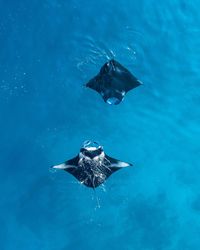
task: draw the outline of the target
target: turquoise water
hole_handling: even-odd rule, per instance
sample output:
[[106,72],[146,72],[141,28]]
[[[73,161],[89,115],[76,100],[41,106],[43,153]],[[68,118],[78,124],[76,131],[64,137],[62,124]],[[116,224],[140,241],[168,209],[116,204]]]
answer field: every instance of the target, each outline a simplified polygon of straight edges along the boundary
[[[174,0],[164,1],[147,0],[133,1],[129,0],[101,1],[62,0],[26,1],[2,0],[0,4],[0,103],[1,127],[0,160],[1,164],[0,177],[1,198],[0,207],[0,250],[19,250],[62,250],[75,249],[79,250],[101,249],[132,250],[200,250],[200,168],[199,164],[200,142],[200,93],[199,88],[200,70],[200,28],[199,1]],[[92,189],[82,186],[70,175],[63,171],[51,172],[49,167],[77,155],[83,140],[97,140],[104,148],[108,155],[134,164],[133,168],[121,170],[111,176],[103,188],[98,188],[95,195]],[[117,106],[106,105],[98,94],[82,86],[98,72],[101,66],[110,58],[115,58],[145,84],[128,93],[123,103]],[[100,208],[96,205],[98,196]]]

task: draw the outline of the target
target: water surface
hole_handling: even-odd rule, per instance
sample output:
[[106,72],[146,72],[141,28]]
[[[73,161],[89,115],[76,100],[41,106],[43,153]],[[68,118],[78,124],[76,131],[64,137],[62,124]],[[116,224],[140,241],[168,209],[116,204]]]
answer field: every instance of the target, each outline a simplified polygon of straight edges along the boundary
[[[200,250],[200,170],[199,166],[200,138],[200,90],[199,86],[200,72],[200,28],[199,1],[172,0],[159,2],[154,0],[127,1],[121,0],[84,1],[70,0],[18,1],[2,0],[0,11],[0,98],[1,134],[0,153],[1,169],[0,242],[1,250],[25,249],[60,250],[76,249],[157,250]],[[62,171],[54,173],[49,171],[49,167],[76,155],[83,141],[88,139],[100,142],[108,155],[133,163],[135,167],[117,172],[108,179],[105,186],[95,190],[101,204],[99,209],[93,191],[81,185],[70,175]],[[98,94],[85,88],[84,84],[97,73],[102,65],[111,58],[118,60],[145,84],[128,93],[123,103],[117,106],[106,105]]]

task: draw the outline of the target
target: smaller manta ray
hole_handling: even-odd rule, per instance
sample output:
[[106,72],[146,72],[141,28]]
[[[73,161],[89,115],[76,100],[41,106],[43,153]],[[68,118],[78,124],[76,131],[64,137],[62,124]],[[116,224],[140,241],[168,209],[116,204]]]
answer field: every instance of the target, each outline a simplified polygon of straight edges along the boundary
[[59,165],[53,166],[54,169],[62,169],[68,172],[74,176],[80,182],[88,187],[95,188],[99,186],[100,184],[104,183],[107,178],[116,171],[133,165],[131,164],[117,160],[106,155],[104,151],[102,146],[95,142],[86,141],[83,146],[80,150],[79,154],[74,158],[67,161]]
[[103,67],[101,68],[99,73],[86,84],[86,87],[88,87],[98,92],[102,97],[106,103],[111,104],[117,105],[118,104],[123,100],[126,93],[132,89],[137,87],[142,84],[136,77],[132,75],[130,71],[129,71],[118,62],[112,59],[103,65]]

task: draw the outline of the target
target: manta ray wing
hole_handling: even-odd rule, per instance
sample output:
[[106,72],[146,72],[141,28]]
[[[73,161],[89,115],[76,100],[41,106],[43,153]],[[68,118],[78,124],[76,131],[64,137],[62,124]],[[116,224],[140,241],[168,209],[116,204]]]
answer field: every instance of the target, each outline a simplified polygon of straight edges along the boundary
[[96,92],[101,93],[101,87],[102,87],[100,83],[101,83],[101,81],[99,75],[97,75],[97,76],[91,79],[86,85],[86,87],[88,87],[94,90],[94,91],[98,91]]
[[107,155],[106,154],[106,158],[110,163],[109,167],[111,171],[111,174],[118,170],[119,170],[123,168],[130,167],[128,166],[133,166],[132,164],[118,160]]
[[61,164],[53,166],[53,168],[58,169],[64,170],[71,174],[75,177],[80,181],[80,172],[81,172],[78,166],[79,158],[79,156],[77,156],[73,158],[69,160],[68,160]]

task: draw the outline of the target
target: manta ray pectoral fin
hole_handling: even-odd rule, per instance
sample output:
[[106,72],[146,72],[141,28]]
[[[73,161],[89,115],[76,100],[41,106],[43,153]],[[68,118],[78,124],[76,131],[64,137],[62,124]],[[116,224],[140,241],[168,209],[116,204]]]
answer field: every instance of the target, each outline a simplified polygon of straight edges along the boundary
[[132,164],[120,161],[116,161],[118,162],[111,163],[111,167],[118,168],[123,168],[131,166],[134,166]]
[[89,81],[89,82],[85,84],[86,87],[94,90],[98,92],[99,94],[101,91],[101,87],[99,83],[99,82],[98,78],[99,79],[98,75],[94,77]]
[[113,169],[117,170],[118,169],[127,167],[132,166],[133,166],[132,164],[118,160],[108,156],[109,155],[106,155],[106,159],[108,160],[110,164],[110,168]]
[[78,156],[74,158],[63,163],[53,166],[52,168],[57,169],[65,170],[72,169],[76,168],[78,164],[79,158]]
[[73,168],[75,166],[68,165],[64,163],[58,165],[56,165],[51,168],[58,169],[65,170],[69,168]]

